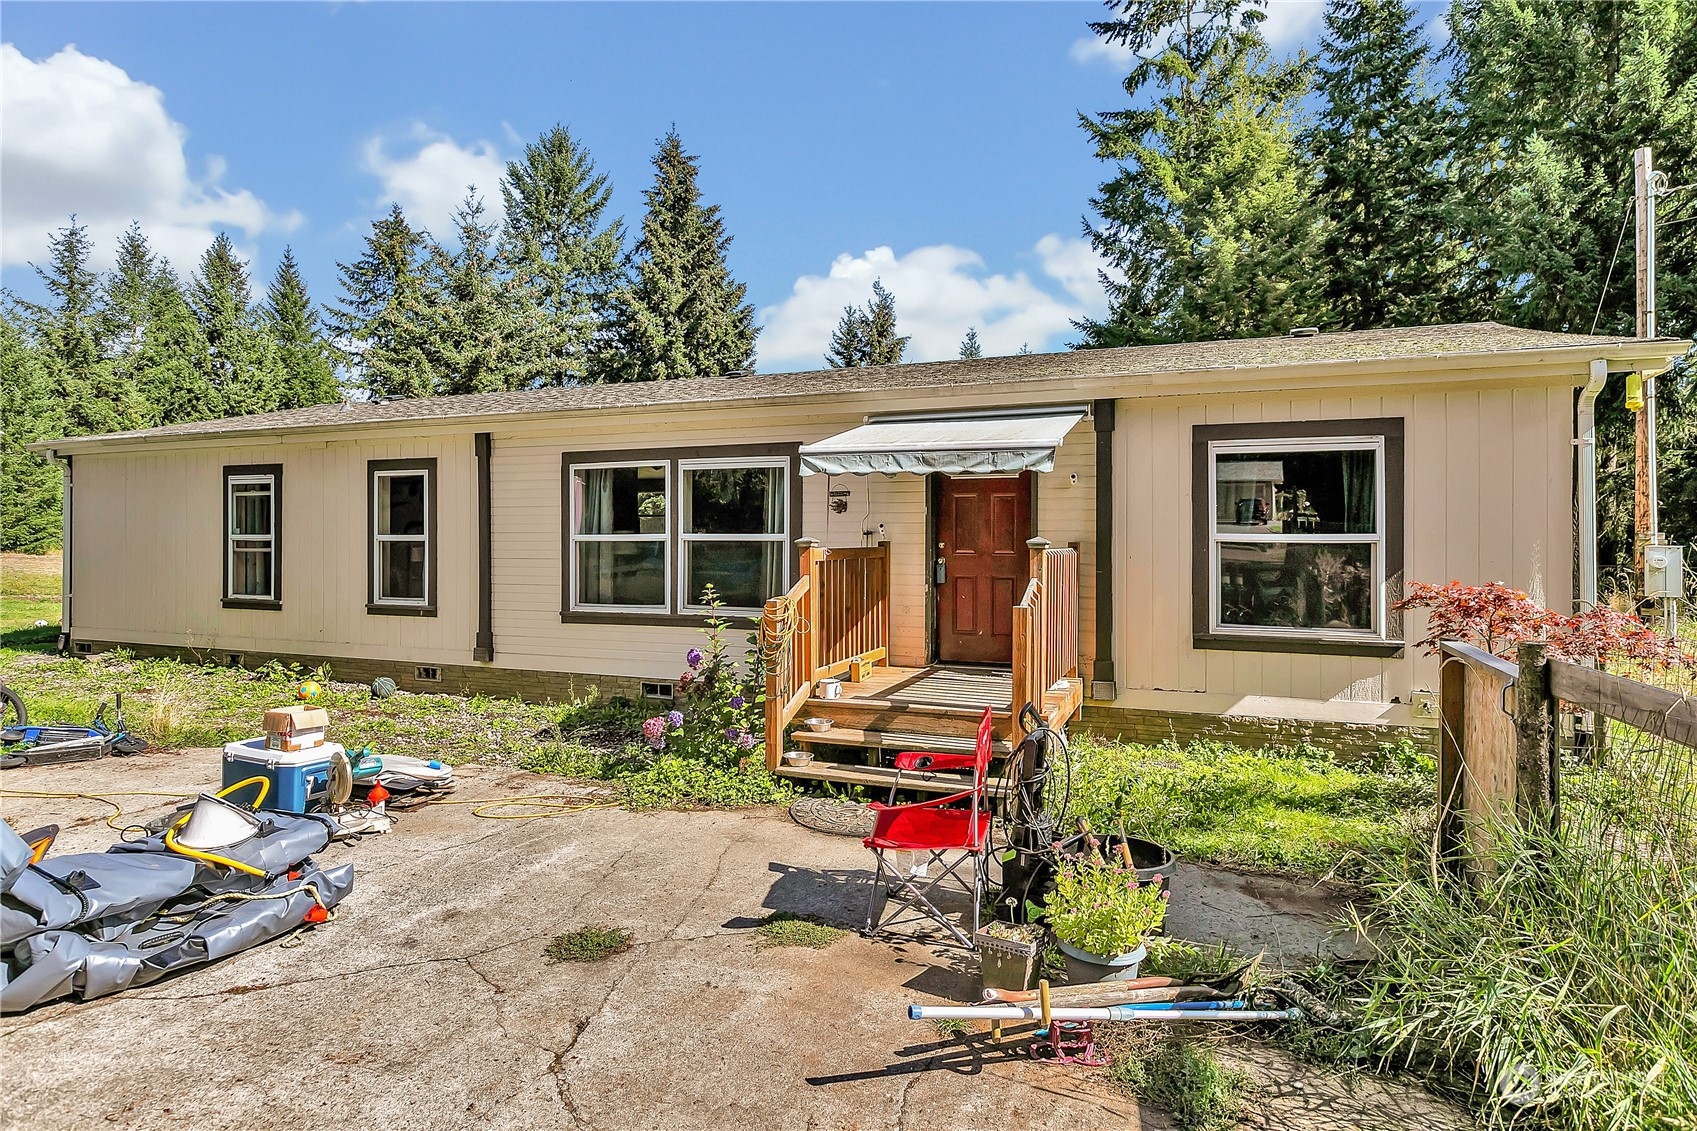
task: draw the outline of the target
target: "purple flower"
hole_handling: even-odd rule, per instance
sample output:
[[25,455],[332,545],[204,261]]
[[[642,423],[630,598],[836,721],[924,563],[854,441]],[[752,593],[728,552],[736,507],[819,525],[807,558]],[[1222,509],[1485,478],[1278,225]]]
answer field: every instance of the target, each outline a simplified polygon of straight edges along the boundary
[[691,647],[686,654],[686,661],[691,668],[698,668],[701,664],[703,660],[703,653],[699,647]]
[[739,730],[735,727],[727,727],[724,732],[724,738],[728,741],[734,742],[738,740]]
[[740,710],[746,706],[747,701],[745,697],[741,695],[734,695],[731,699],[729,704],[731,708]]
[[681,712],[674,710],[667,714],[666,719],[669,724],[673,727],[682,727],[685,718]]
[[660,716],[655,716],[644,721],[642,728],[644,735],[651,741],[656,741],[663,736],[667,719]]
[[753,734],[744,731],[737,739],[737,745],[744,750],[752,750],[757,744],[757,740]]

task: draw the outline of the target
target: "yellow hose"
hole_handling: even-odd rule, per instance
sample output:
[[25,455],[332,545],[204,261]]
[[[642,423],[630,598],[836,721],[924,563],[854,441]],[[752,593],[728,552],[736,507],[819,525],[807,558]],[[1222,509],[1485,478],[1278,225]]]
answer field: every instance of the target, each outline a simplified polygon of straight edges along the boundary
[[[172,825],[164,834],[164,842],[167,848],[184,856],[205,863],[227,867],[261,878],[267,878],[267,873],[246,863],[206,851],[183,846],[175,840],[175,834],[193,815],[192,809]],[[220,799],[227,798],[229,794],[257,783],[259,788],[252,807],[257,808],[268,794],[269,784],[268,778],[256,775],[223,788],[214,795]]]

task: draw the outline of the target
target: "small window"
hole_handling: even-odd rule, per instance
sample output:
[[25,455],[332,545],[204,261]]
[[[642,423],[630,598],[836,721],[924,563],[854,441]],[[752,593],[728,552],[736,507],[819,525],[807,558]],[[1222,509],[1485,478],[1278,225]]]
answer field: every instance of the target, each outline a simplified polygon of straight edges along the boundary
[[704,591],[710,586],[726,608],[746,612],[758,611],[767,599],[786,590],[788,529],[787,458],[750,460],[731,467],[704,461],[680,461],[682,511],[680,527],[681,562],[679,604],[685,611],[702,611]]
[[1209,447],[1211,512],[1210,631],[1217,633],[1383,639],[1385,608],[1385,449],[1383,436],[1215,441]]
[[282,466],[267,465],[224,468],[224,604],[231,607],[280,608],[280,531]]
[[434,459],[410,461],[370,461],[371,567],[369,610],[373,612],[430,615],[435,608],[436,470]]
[[571,467],[571,480],[572,606],[578,608],[640,612],[668,612],[667,594],[669,493],[668,470],[664,462]]

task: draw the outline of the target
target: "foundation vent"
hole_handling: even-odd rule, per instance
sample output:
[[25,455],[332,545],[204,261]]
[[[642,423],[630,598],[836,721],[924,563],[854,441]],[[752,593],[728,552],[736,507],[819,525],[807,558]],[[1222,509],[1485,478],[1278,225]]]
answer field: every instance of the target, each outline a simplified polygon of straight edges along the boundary
[[421,666],[414,667],[414,679],[423,682],[441,682],[440,668],[433,666]]
[[674,684],[667,682],[645,682],[641,684],[644,699],[671,702],[674,698]]

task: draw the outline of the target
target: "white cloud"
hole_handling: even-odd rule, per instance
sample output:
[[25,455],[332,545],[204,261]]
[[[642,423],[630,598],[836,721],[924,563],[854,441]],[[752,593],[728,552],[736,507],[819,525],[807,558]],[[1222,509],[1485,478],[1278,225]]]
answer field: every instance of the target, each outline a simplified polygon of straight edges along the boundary
[[218,230],[238,230],[246,239],[270,229],[290,230],[302,221],[297,211],[278,215],[251,191],[222,188],[226,167],[222,158],[209,158],[200,177],[192,174],[184,151],[187,129],[168,115],[161,90],[131,78],[122,68],[67,46],[45,60],[31,60],[10,44],[0,44],[0,185],[0,260],[9,265],[44,259],[50,235],[75,213],[94,241],[96,266],[110,266],[118,235],[137,220],[156,249],[166,255],[179,270],[189,270]]
[[451,235],[452,214],[466,196],[468,186],[474,186],[488,208],[486,219],[500,218],[501,210],[499,186],[506,164],[494,142],[479,139],[462,146],[453,139],[418,122],[396,147],[411,150],[399,155],[390,153],[390,142],[381,137],[370,137],[363,146],[363,168],[382,182],[381,206],[393,201],[400,204],[413,224],[427,228],[440,239]]
[[844,253],[834,260],[827,275],[806,275],[796,280],[789,298],[760,312],[764,329],[758,343],[760,366],[766,370],[818,367],[845,306],[866,304],[877,279],[895,296],[899,330],[912,338],[905,358],[913,362],[955,358],[967,328],[976,326],[986,355],[1013,354],[1024,344],[1041,351],[1055,336],[1069,332],[1072,319],[1104,312],[1106,303],[1095,275],[1097,261],[1086,240],[1047,235],[1032,248],[1043,278],[1059,288],[1060,293],[1039,285],[1025,272],[987,274],[983,258],[972,250],[949,245],[926,246],[898,257],[889,246],[874,248],[857,257]]
[[1301,47],[1314,51],[1317,47],[1324,11],[1324,0],[1269,0],[1266,18],[1260,25],[1260,31],[1275,53],[1293,53]]
[[1103,63],[1120,70],[1129,70],[1137,56],[1128,46],[1118,43],[1110,43],[1095,35],[1077,38],[1070,46],[1068,54],[1073,61],[1083,65]]

